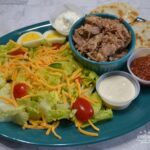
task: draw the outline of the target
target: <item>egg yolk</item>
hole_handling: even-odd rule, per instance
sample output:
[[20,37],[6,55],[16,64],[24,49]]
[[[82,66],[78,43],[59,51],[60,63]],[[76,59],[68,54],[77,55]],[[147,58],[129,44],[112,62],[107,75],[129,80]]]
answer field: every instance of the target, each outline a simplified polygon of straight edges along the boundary
[[61,37],[65,37],[64,36],[56,32],[52,32],[54,33],[50,33],[45,37],[48,39]]
[[29,33],[31,34],[27,34],[23,36],[21,41],[24,42],[28,42],[33,40],[37,40],[41,38],[41,36],[35,33]]

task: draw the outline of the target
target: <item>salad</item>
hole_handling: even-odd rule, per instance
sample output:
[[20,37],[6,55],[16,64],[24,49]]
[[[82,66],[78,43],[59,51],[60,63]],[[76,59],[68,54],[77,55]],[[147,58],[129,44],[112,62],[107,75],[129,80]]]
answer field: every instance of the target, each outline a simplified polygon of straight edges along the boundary
[[[50,44],[43,42],[44,44],[29,48],[10,40],[6,45],[1,45],[0,48],[0,121],[2,122],[6,121],[10,121],[15,123],[19,125],[24,129],[42,129],[46,131],[46,135],[53,133],[57,138],[61,139],[61,136],[56,132],[56,128],[61,124],[61,120],[68,120],[74,123],[78,130],[82,133],[91,136],[98,136],[99,129],[93,124],[96,122],[112,118],[113,114],[111,109],[105,107],[101,99],[98,95],[95,89],[95,84],[98,77],[96,73],[93,72],[82,67],[74,58],[71,51],[68,43],[60,44]],[[90,126],[96,131],[92,132],[86,131],[85,127]]]

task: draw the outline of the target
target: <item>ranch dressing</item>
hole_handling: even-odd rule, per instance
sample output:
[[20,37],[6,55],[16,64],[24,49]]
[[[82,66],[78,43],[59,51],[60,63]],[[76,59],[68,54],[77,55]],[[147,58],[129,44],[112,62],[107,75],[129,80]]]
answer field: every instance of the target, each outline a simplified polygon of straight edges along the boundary
[[59,15],[55,20],[53,24],[53,27],[59,32],[64,35],[68,35],[69,32],[72,26],[79,18],[78,14],[74,13],[76,12],[70,11],[66,11],[68,12],[65,12]]
[[130,100],[134,98],[136,93],[134,84],[127,78],[123,76],[119,75],[114,75],[116,76],[112,76],[105,79],[101,82],[98,89],[101,94],[101,96],[108,100],[109,101],[113,103],[113,102],[116,103],[127,103],[129,101],[130,103]]

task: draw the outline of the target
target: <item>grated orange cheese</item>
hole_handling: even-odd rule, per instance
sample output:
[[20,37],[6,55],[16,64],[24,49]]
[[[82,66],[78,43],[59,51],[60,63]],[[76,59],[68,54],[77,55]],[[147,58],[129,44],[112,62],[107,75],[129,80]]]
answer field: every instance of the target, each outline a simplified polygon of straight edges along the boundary
[[80,96],[81,95],[80,84],[78,80],[76,79],[75,81],[77,85],[78,92],[78,96]]
[[78,75],[79,77],[79,75],[82,70],[83,69],[79,69],[74,72],[73,73],[70,78],[70,80],[74,80]]
[[86,96],[80,96],[85,99],[91,103],[94,104],[94,103],[98,103],[98,100],[90,99]]
[[15,100],[13,92],[14,86],[14,81],[12,82],[11,91],[11,95],[12,99],[14,99]]
[[64,91],[63,91],[66,97],[67,96],[71,101],[72,102],[74,102],[74,98],[68,93]]
[[78,127],[79,132],[81,132],[81,133],[86,135],[89,136],[98,136],[98,133],[95,133],[83,130],[81,127]]
[[52,130],[52,126],[49,126],[45,134],[48,135],[50,134]]
[[64,104],[67,104],[67,101],[64,93],[62,91],[62,99]]
[[78,120],[77,121],[76,119],[75,124],[79,131],[80,132],[85,135],[90,136],[98,136],[98,133],[89,132],[82,129],[81,127],[82,123]]
[[12,74],[12,79],[13,81],[16,80],[18,73],[17,69],[16,71],[15,69]]
[[58,126],[59,124],[58,120],[57,122],[52,125],[52,131],[55,136],[59,139],[62,139],[62,137],[57,134],[55,130]]
[[91,120],[88,120],[88,123],[92,126],[94,130],[99,131],[99,128],[94,125]]
[[16,100],[9,98],[5,98],[7,97],[0,96],[0,99],[4,100],[4,103],[6,100],[6,103],[14,105],[16,108],[18,106],[18,102],[17,104]]

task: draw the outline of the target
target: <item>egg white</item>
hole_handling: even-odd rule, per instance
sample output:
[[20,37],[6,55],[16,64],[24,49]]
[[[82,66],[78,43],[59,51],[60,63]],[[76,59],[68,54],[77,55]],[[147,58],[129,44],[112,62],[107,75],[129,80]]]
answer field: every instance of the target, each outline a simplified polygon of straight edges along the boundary
[[[43,39],[43,35],[39,32],[36,31],[33,31],[25,33],[18,38],[17,43],[27,47],[35,47],[41,44],[41,42]],[[22,42],[22,40],[26,35],[30,34],[34,33],[35,33],[39,35],[40,37],[40,38],[36,40],[32,40],[27,42]]]

